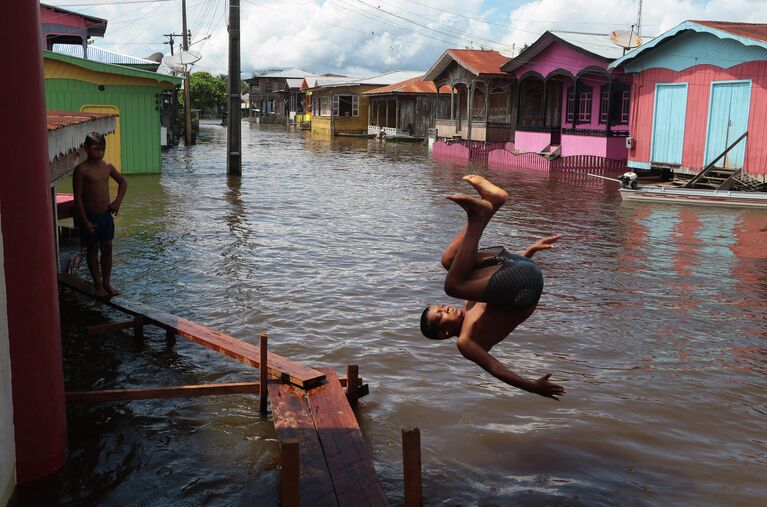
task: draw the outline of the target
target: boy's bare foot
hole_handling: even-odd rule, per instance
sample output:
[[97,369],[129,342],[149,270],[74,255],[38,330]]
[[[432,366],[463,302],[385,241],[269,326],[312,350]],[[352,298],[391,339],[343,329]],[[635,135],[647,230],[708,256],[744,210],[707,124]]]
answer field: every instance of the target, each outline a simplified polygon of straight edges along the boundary
[[111,286],[111,284],[105,284],[105,289],[109,296],[113,297],[116,296],[120,295],[121,293],[120,291]]
[[472,185],[482,198],[490,202],[495,210],[499,209],[508,199],[508,193],[485,178],[478,175],[468,175],[463,177],[463,179]]
[[107,297],[110,295],[109,294],[105,288],[105,287],[99,284],[94,287],[95,289],[95,293],[96,297]]
[[465,194],[455,194],[445,197],[448,199],[458,204],[466,210],[470,218],[487,218],[491,216],[493,212],[493,206],[489,201],[472,197]]

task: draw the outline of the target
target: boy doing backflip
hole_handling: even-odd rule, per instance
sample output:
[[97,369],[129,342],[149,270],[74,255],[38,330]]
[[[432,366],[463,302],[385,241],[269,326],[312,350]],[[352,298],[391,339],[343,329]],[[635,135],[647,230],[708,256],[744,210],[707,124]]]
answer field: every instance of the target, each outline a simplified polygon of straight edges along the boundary
[[485,228],[495,213],[508,199],[508,193],[480,176],[470,175],[463,178],[477,190],[482,200],[463,194],[454,194],[446,198],[462,206],[467,213],[467,224],[455,237],[442,255],[442,264],[448,271],[445,281],[445,292],[452,297],[466,300],[463,309],[445,305],[430,305],[423,312],[421,318],[421,331],[428,338],[440,341],[457,335],[457,346],[462,355],[475,363],[500,380],[520,389],[554,399],[565,393],[564,387],[549,382],[550,373],[536,379],[527,379],[515,373],[501,363],[488,352],[503,340],[533,313],[543,290],[543,276],[537,265],[531,258],[537,251],[550,249],[561,236],[554,236],[541,239],[529,246],[522,255],[512,254],[502,247],[478,250],[479,242]]
[[[103,159],[106,147],[105,137],[95,131],[86,136],[85,145],[88,159],[76,167],[73,177],[73,185],[81,243],[87,250],[87,262],[95,287],[96,295],[100,297],[112,297],[120,293],[111,286],[112,254],[112,241],[114,237],[114,223],[113,216],[118,213],[127,189],[127,182],[111,163],[107,163]],[[118,183],[118,190],[116,199],[110,203],[109,184],[110,177]],[[100,264],[98,256],[99,249],[101,253]]]

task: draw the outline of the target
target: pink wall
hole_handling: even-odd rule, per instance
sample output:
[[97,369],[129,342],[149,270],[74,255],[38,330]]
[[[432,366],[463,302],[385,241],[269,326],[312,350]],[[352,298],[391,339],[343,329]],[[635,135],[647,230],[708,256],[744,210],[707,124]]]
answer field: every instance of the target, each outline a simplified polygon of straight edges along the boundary
[[565,45],[558,42],[553,42],[550,46],[533,58],[531,62],[524,65],[512,72],[518,79],[527,72],[532,71],[538,72],[545,78],[553,71],[559,69],[565,69],[573,75],[577,75],[580,71],[588,67],[593,66],[601,68],[606,70],[608,62],[588,56]]
[[649,69],[636,75],[632,87],[632,106],[630,124],[632,136],[636,139],[635,148],[629,151],[629,160],[649,164],[651,144],[655,85],[659,83],[689,83],[688,92],[682,167],[697,171],[703,167],[706,141],[711,82],[729,80],[752,80],[752,94],[750,104],[748,133],[744,169],[751,174],[767,174],[767,131],[764,127],[767,123],[767,61],[756,61],[738,65],[725,69],[706,64],[692,67],[681,72],[664,69]]
[[517,150],[533,152],[539,152],[547,147],[551,141],[551,134],[546,132],[533,132],[517,130],[515,134],[514,145],[515,149]]
[[577,155],[589,155],[606,156],[607,148],[607,138],[603,136],[591,136],[581,135],[563,134],[561,141],[562,150],[561,154],[563,157]]

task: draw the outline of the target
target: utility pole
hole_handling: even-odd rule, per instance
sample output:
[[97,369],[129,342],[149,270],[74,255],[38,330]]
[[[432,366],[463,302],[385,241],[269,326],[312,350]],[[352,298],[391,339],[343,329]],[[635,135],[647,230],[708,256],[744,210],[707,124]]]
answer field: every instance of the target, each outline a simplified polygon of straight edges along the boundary
[[176,36],[179,34],[163,34],[164,37],[168,37],[169,41],[164,44],[169,44],[170,48],[170,51],[171,55],[174,55],[174,36]]
[[[192,146],[192,133],[191,110],[191,106],[189,82],[189,71],[186,63],[184,66],[184,103],[185,125],[185,146]],[[182,42],[183,51],[188,51],[188,36],[186,10],[186,0],[182,0],[182,31],[183,35]]]
[[229,14],[229,68],[228,72],[229,104],[227,134],[227,175],[240,177],[242,173],[241,160],[241,111],[240,70],[240,0],[229,0],[230,7]]

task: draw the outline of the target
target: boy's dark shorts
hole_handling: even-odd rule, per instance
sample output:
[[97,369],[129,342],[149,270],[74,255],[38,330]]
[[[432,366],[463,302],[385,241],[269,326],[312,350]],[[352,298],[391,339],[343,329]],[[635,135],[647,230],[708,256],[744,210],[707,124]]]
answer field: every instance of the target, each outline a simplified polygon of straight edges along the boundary
[[112,214],[110,211],[103,213],[92,213],[86,211],[86,216],[90,222],[94,224],[96,228],[94,232],[88,233],[83,223],[79,225],[81,245],[85,246],[92,246],[100,242],[111,241],[114,237],[115,226]]

